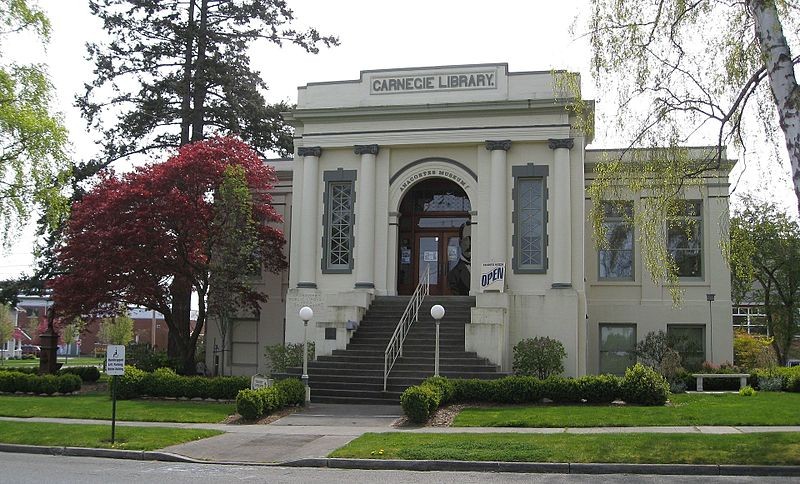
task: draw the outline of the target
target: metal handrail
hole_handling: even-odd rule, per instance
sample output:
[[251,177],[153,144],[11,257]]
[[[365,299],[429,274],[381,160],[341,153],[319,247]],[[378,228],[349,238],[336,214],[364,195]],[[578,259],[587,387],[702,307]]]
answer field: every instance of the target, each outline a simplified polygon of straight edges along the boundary
[[425,271],[421,277],[420,281],[411,298],[385,350],[383,391],[387,391],[388,376],[397,358],[402,356],[402,349],[403,343],[413,323],[419,319],[419,309],[424,299],[430,292],[430,266],[426,265]]

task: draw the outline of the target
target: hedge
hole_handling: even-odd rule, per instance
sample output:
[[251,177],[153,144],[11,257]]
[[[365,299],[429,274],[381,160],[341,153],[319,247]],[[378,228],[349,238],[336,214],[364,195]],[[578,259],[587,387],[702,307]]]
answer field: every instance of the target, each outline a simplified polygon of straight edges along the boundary
[[[78,375],[84,383],[88,382],[90,383],[95,382],[99,379],[101,374],[99,368],[92,366],[78,366],[76,367],[70,367],[62,368],[58,371],[58,375],[71,374]],[[0,371],[10,371],[27,374],[38,375],[39,371],[39,367],[0,367]]]
[[270,414],[274,411],[289,405],[302,405],[305,400],[305,387],[299,379],[289,378],[276,382],[272,387],[263,387],[255,390],[251,389],[246,389],[239,391],[236,397],[236,410],[244,419],[254,420]]
[[51,395],[58,392],[64,394],[71,393],[80,390],[81,386],[81,380],[79,376],[73,374],[55,375],[38,375],[27,373],[12,371],[4,371],[0,373],[0,392],[12,393],[19,392]]
[[154,397],[189,398],[207,398],[227,400],[235,399],[239,391],[250,387],[250,379],[244,376],[224,377],[182,376],[175,373],[171,368],[161,368],[151,373],[146,372],[135,367],[126,365],[125,374],[117,379],[116,392],[118,399],[131,399],[146,396]]
[[775,367],[767,369],[757,369],[753,371],[750,378],[750,382],[753,387],[763,391],[779,391],[800,392],[800,365],[793,367]]
[[68,367],[59,369],[59,374],[74,374],[80,377],[84,383],[92,383],[98,381],[101,375],[100,371],[97,367],[93,366],[79,366],[75,367]]
[[558,403],[609,403],[623,396],[625,387],[630,389],[635,381],[641,387],[635,392],[628,390],[626,403],[648,405],[663,405],[668,394],[668,386],[665,379],[650,369],[640,365],[634,372],[624,378],[611,375],[592,375],[579,378],[550,377],[543,380],[529,376],[511,376],[495,380],[428,378],[419,385],[410,387],[403,392],[400,401],[405,414],[414,423],[424,423],[440,405],[455,402],[526,403],[537,403],[545,399]]

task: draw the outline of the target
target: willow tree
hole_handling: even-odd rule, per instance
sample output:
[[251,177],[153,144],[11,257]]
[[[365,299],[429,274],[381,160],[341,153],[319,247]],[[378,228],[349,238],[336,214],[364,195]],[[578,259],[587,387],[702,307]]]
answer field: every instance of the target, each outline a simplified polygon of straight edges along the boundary
[[68,204],[61,191],[69,176],[69,161],[66,156],[67,132],[59,115],[51,107],[52,89],[44,65],[33,63],[17,63],[9,60],[8,51],[14,49],[14,44],[24,41],[26,33],[44,44],[49,40],[50,23],[42,11],[24,0],[0,0],[0,236],[4,244],[11,242],[9,235],[30,216],[34,208],[42,208],[46,225],[53,226],[68,209]]
[[[747,153],[749,139],[764,134],[778,147],[782,133],[800,207],[800,94],[793,70],[798,58],[791,55],[791,46],[797,48],[800,14],[798,2],[786,0],[749,0],[731,3],[718,0],[644,0],[633,2],[614,0],[593,0],[587,29],[592,51],[592,73],[598,88],[617,109],[609,131],[624,142],[623,148],[598,162],[595,181],[588,192],[595,201],[619,198],[626,189],[646,194],[632,221],[641,230],[646,266],[656,280],[676,282],[675,266],[664,246],[663,220],[676,210],[689,185],[701,185],[704,178],[728,169],[725,146],[732,145]],[[595,223],[595,239],[603,241],[601,204],[593,203],[591,216]],[[711,145],[709,149],[690,152],[684,147],[691,144]],[[576,94],[576,81],[566,78],[561,84]],[[580,101],[574,105],[580,112]]]

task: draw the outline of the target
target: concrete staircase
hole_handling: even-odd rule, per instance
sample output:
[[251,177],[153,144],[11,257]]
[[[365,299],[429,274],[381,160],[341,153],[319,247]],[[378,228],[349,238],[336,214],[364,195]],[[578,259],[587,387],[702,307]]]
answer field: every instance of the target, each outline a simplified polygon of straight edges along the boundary
[[[376,297],[345,350],[335,350],[331,356],[321,356],[309,364],[309,382],[312,402],[326,403],[377,404],[398,404],[401,393],[408,387],[417,384],[434,373],[435,327],[430,311],[431,305],[440,304],[445,307],[446,313],[440,324],[440,375],[455,378],[481,378],[490,379],[502,377],[495,365],[471,352],[465,352],[465,325],[469,322],[470,310],[475,304],[475,297],[451,296],[427,296],[420,309],[420,320],[413,325],[405,341],[402,357],[398,358],[389,376],[387,391],[383,392],[384,351],[408,302],[410,297],[393,297]],[[286,374],[276,376],[301,376],[302,368],[289,368]]]

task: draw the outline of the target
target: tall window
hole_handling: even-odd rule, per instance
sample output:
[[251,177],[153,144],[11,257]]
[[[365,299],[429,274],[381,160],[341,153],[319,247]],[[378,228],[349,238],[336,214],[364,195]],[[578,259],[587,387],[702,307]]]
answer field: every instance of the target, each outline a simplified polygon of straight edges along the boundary
[[667,220],[667,248],[677,268],[678,276],[683,277],[702,277],[702,222],[701,201],[697,200],[681,201],[675,214]]
[[600,324],[599,328],[600,332],[600,348],[599,373],[604,374],[608,373],[619,375],[624,375],[626,369],[636,363],[635,347],[636,343],[636,324]]
[[546,204],[546,178],[548,170],[546,166],[537,166],[530,164],[523,167],[512,167],[512,173],[515,179],[514,190],[514,212],[513,216],[514,230],[513,244],[514,248],[513,266],[516,273],[542,273],[546,271],[547,267],[546,247],[547,243],[546,230],[547,217]]
[[324,179],[326,183],[324,223],[325,228],[324,249],[324,257],[322,267],[323,273],[352,273],[353,259],[354,191],[355,171],[338,170],[334,172],[324,172]]
[[667,325],[667,337],[670,345],[681,357],[681,366],[690,371],[696,370],[700,368],[705,360],[705,325]]
[[599,266],[599,278],[604,279],[633,279],[633,228],[630,223],[633,215],[633,203],[628,201],[617,201],[613,202],[603,202],[605,241],[605,247],[598,252]]

